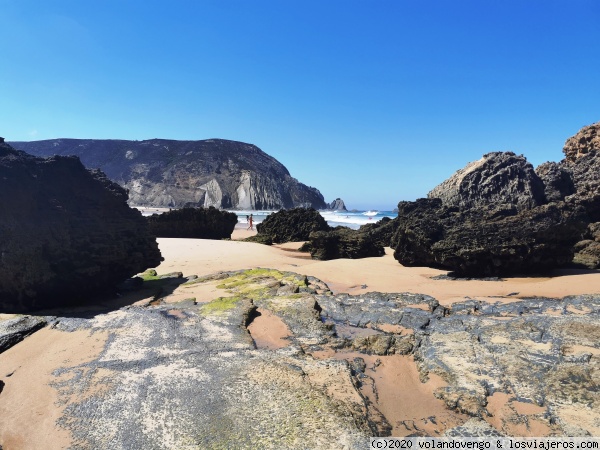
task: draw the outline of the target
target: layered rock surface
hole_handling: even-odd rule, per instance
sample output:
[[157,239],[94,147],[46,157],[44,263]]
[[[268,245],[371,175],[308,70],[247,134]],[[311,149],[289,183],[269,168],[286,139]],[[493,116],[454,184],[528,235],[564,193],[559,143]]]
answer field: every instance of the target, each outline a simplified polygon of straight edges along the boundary
[[[0,354],[0,381],[5,384],[0,399],[0,444],[9,447],[11,443],[64,434],[63,447],[100,448],[366,448],[369,436],[385,435],[540,436],[597,436],[600,432],[600,344],[600,298],[591,295],[552,299],[521,299],[507,304],[470,300],[443,307],[432,297],[416,294],[332,294],[325,284],[315,278],[267,269],[254,269],[189,279],[186,283],[166,278],[146,282],[133,298],[138,300],[134,305],[91,317],[83,311],[70,313],[70,317],[45,316],[48,325]],[[177,291],[213,288],[222,296],[201,304],[193,298],[169,304],[169,296],[156,296],[146,284],[163,283],[165,288],[176,281]],[[288,334],[274,347],[266,347],[249,330],[265,316],[283,325]],[[55,419],[24,427],[28,423],[6,409],[16,402]],[[21,397],[25,382],[44,398],[56,398],[56,402],[38,402],[38,397]],[[419,393],[412,404],[406,402],[413,391]]]
[[46,159],[38,158],[13,149],[5,143],[0,143],[0,244],[0,310],[8,313],[81,301],[108,289],[132,275],[159,264],[162,259],[155,238],[148,233],[146,222],[140,213],[127,205],[127,194],[120,186],[110,181],[99,171],[87,171],[77,157],[54,157]]
[[171,207],[195,206],[240,209],[274,209],[300,207],[310,207],[321,209],[326,207],[323,197],[316,188],[308,187],[292,177],[283,165],[254,145],[221,139],[212,139],[200,141],[181,141],[158,139],[142,141],[107,140],[55,139],[42,141],[13,143],[14,147],[38,156],[65,155],[77,155],[87,167],[101,169],[114,181],[129,191],[129,203],[138,206]]

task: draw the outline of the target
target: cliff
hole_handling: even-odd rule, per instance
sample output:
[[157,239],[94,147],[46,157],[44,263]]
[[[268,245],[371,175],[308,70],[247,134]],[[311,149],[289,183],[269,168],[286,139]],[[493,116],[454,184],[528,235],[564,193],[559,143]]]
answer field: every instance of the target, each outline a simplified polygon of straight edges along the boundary
[[47,159],[38,158],[16,150],[0,141],[0,288],[0,312],[14,312],[73,303],[89,303],[89,298],[148,268],[158,265],[162,259],[154,236],[149,234],[145,220],[140,213],[127,205],[127,194],[120,186],[110,181],[100,171],[87,171],[76,157],[55,156]]
[[253,145],[240,142],[218,139],[195,141],[183,141],[156,139],[142,141],[106,140],[54,139],[41,141],[12,143],[13,147],[38,156],[65,155],[77,155],[87,168],[100,168],[109,178],[129,191],[129,204],[141,206],[170,207],[196,206],[235,209],[275,209],[299,207],[312,207],[320,210],[327,206],[321,193],[315,188],[309,187],[296,180],[282,164]]

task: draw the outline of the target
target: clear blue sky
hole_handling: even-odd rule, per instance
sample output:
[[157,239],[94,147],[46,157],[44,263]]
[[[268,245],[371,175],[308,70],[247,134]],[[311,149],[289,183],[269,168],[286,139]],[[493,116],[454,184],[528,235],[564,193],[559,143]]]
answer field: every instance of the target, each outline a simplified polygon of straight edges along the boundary
[[34,140],[54,138],[183,139],[223,138],[253,143],[282,162],[298,180],[320,189],[328,202],[341,196],[352,209],[392,209],[398,201],[419,198],[458,169],[489,151],[510,150],[523,154],[534,164],[561,159],[563,142],[583,126],[600,120],[600,1],[596,0],[436,0],[300,0],[131,1],[125,0],[0,0],[0,134],[10,140]]

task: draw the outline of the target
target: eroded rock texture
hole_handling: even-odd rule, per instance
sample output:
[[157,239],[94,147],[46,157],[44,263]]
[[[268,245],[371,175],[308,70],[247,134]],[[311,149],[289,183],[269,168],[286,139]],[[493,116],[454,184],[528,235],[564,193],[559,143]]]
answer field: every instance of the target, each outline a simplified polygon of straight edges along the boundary
[[575,262],[596,269],[600,261],[600,249],[592,232],[586,229],[588,224],[600,222],[600,186],[599,123],[584,128],[564,145],[565,160],[558,163],[550,162],[541,164],[535,172],[526,159],[511,152],[486,154],[481,160],[469,164],[430,192],[427,200],[400,203],[396,229],[392,242],[396,259],[404,265],[426,265],[450,269],[462,276],[499,276],[522,273],[543,273],[571,262],[575,254]]
[[428,198],[440,198],[445,206],[456,206],[462,208],[470,208],[487,205],[494,203],[511,205],[520,210],[528,209],[545,203],[543,183],[535,172],[533,166],[521,155],[516,155],[511,152],[493,152],[485,155],[479,160],[468,164],[465,168],[459,170],[453,175],[428,193]]
[[138,206],[173,207],[191,206],[242,209],[274,209],[300,207],[326,208],[323,196],[316,188],[308,187],[292,177],[283,165],[254,145],[221,139],[212,139],[200,141],[181,141],[158,139],[144,141],[57,139],[41,141],[13,143],[14,147],[39,156],[64,155],[77,155],[88,168],[100,168],[111,179],[129,191],[129,203]]
[[219,210],[213,207],[208,208],[184,208],[150,216],[147,219],[150,233],[158,237],[181,238],[212,239],[226,239],[230,238],[237,222],[237,214]]
[[565,143],[563,151],[567,162],[574,163],[583,156],[589,153],[597,152],[600,148],[600,122],[584,127],[575,135],[569,138]]
[[573,205],[553,203],[529,210],[504,209],[491,207],[463,210],[443,206],[441,199],[421,199],[415,202],[399,202],[399,214],[397,220],[397,231],[392,240],[395,258],[405,266],[427,266],[451,269],[460,276],[492,276],[543,272],[570,262],[573,257],[573,245],[579,240],[587,225],[587,217],[583,208]]
[[330,228],[323,216],[317,211],[311,208],[296,208],[288,210],[282,210],[271,214],[263,221],[257,225],[258,239],[266,237],[272,242],[277,243],[296,242],[308,240],[311,233],[316,231],[329,230]]
[[0,309],[7,313],[83,301],[137,273],[159,264],[162,259],[155,238],[148,233],[146,222],[140,213],[127,205],[127,195],[123,188],[110,181],[99,171],[87,171],[76,157],[56,157],[41,159],[13,149],[5,143],[0,143],[0,292]]
[[357,259],[369,257],[376,257],[385,255],[384,248],[373,234],[350,229],[346,227],[339,226],[329,231],[320,231],[311,233],[307,247],[311,254],[312,258],[322,260],[329,260],[342,258]]

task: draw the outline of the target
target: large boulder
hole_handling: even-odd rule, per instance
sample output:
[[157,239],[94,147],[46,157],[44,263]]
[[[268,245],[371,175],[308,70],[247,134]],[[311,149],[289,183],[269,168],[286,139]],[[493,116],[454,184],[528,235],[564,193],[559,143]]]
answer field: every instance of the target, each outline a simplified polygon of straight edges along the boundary
[[157,237],[178,238],[218,239],[226,239],[230,238],[237,222],[237,216],[235,213],[219,210],[213,207],[207,208],[186,208],[153,215],[147,218],[148,222],[149,231]]
[[320,260],[328,260],[342,258],[356,259],[370,257],[377,257],[385,255],[384,247],[377,240],[376,235],[367,232],[363,232],[340,226],[330,231],[319,231],[311,233],[309,242],[307,246],[310,251],[312,258]]
[[414,202],[400,202],[397,229],[392,241],[395,259],[405,266],[428,266],[449,269],[461,276],[500,276],[530,273],[543,273],[570,262],[573,257],[573,246],[581,237],[587,226],[588,218],[583,208],[573,203],[553,203],[522,211],[514,207],[499,207],[492,205],[485,207],[466,209],[444,206],[440,199],[421,199]]
[[262,239],[268,238],[271,242],[278,243],[306,241],[312,232],[319,231],[328,231],[330,228],[326,221],[320,213],[312,208],[293,208],[295,209],[283,210],[270,214],[264,221],[257,225],[257,235]]
[[440,198],[445,206],[457,206],[463,208],[472,208],[494,203],[512,205],[521,210],[531,208],[545,203],[544,184],[535,172],[533,166],[521,155],[516,155],[511,152],[492,152],[484,155],[480,160],[470,163],[464,168],[459,170],[448,179],[433,189],[428,194],[428,198]]
[[18,312],[38,308],[88,302],[90,297],[111,288],[128,277],[159,264],[162,259],[155,238],[148,233],[146,222],[139,211],[130,208],[127,204],[127,194],[125,190],[109,180],[99,171],[87,171],[77,157],[53,157],[46,159],[38,158],[16,150],[4,143],[0,143],[0,289],[0,312]]

